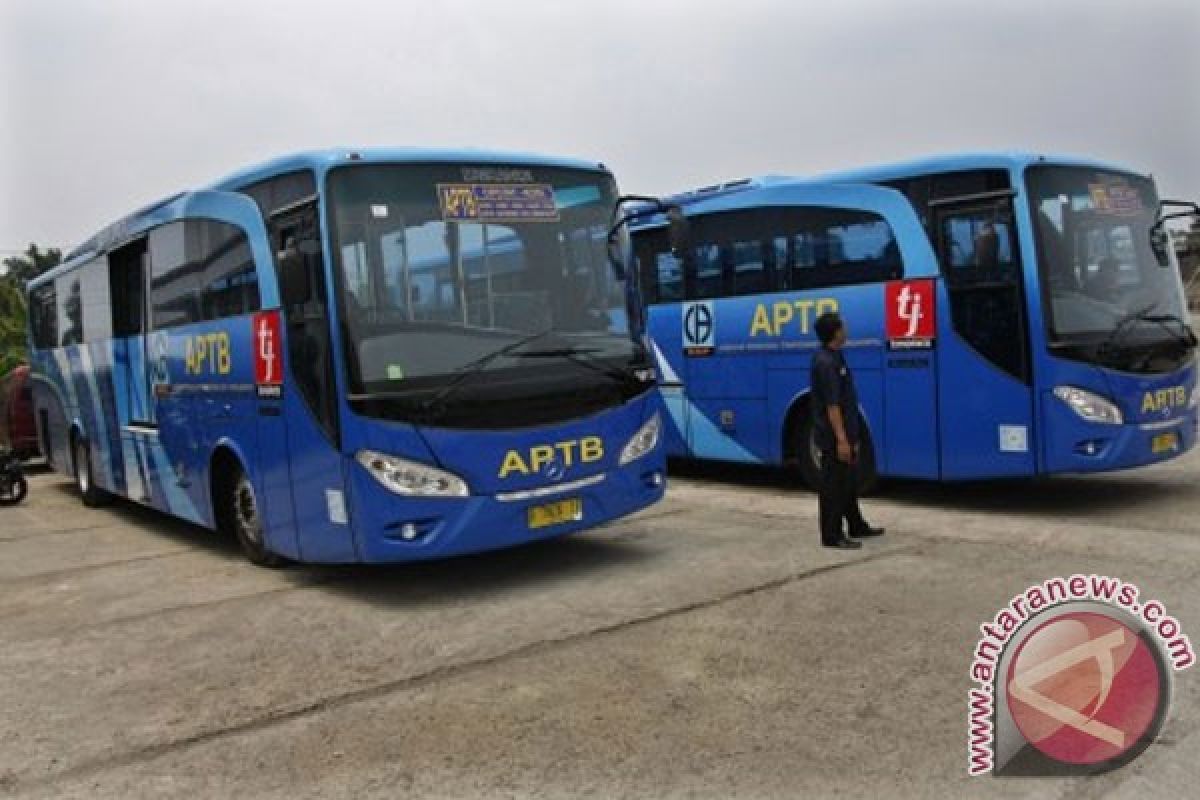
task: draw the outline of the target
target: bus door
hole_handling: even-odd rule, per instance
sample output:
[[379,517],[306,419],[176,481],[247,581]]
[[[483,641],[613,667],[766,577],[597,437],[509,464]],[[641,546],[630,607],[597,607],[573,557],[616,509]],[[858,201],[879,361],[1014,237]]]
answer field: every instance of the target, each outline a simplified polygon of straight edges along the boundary
[[936,244],[943,279],[938,288],[939,317],[938,323],[941,376],[938,396],[942,478],[951,479],[1033,474],[1036,470],[1032,378],[1024,286],[1013,209],[1013,192],[1008,189],[965,196],[939,199],[930,202],[931,237]]
[[[329,313],[330,302],[323,263],[317,200],[314,196],[272,213],[268,226],[268,237],[273,254],[280,293],[281,313],[267,320],[282,333],[283,353],[270,349],[271,358],[282,358],[285,375],[278,407],[286,421],[286,446],[290,471],[290,488],[299,555],[307,561],[357,561],[348,513],[336,398],[333,345]],[[261,346],[282,341],[260,318],[255,336]]]
[[937,259],[924,228],[905,198],[900,205],[887,209],[885,214],[902,257],[904,277],[887,281],[883,288],[883,410],[882,435],[877,437],[876,448],[880,471],[890,476],[935,480],[940,477],[938,398],[939,378],[946,379],[938,355],[944,344],[939,339],[937,325]]
[[116,489],[123,489],[130,499],[143,503],[153,503],[153,496],[148,447],[157,436],[157,426],[148,367],[146,334],[148,327],[148,309],[146,288],[149,283],[147,238],[142,237],[117,248],[108,255],[113,343],[113,365],[119,430],[111,438],[121,448],[121,457],[114,460],[117,470]]

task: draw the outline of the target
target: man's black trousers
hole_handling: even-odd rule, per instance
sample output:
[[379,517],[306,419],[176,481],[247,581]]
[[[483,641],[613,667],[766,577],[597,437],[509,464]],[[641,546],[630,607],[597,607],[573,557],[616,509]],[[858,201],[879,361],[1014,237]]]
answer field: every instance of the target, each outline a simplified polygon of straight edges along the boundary
[[[858,504],[857,490],[858,478],[856,465],[846,463],[838,459],[835,451],[823,451],[822,456],[822,485],[819,492],[819,521],[822,544],[835,544],[847,534],[853,535],[865,530],[867,526]],[[843,531],[843,519],[848,527]]]

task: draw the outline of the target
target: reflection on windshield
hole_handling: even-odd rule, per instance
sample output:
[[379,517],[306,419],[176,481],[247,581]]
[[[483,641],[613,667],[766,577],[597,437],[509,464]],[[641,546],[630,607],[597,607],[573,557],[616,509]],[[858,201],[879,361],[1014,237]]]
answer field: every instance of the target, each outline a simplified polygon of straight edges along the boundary
[[362,165],[335,170],[329,180],[335,259],[340,277],[345,336],[355,391],[399,390],[422,383],[419,379],[446,376],[529,334],[552,331],[574,341],[586,338],[587,346],[609,358],[630,359],[637,347],[629,334],[624,283],[615,277],[607,258],[605,238],[616,195],[610,178],[602,173],[555,168],[505,168],[502,182],[477,180],[487,170],[453,165]]
[[1052,340],[1108,333],[1132,311],[1152,307],[1157,314],[1182,316],[1184,308],[1177,268],[1159,263],[1151,247],[1149,234],[1159,203],[1151,180],[1135,175],[1081,168],[1041,167],[1029,170],[1028,182],[1038,241],[1041,280],[1049,303],[1046,316]]

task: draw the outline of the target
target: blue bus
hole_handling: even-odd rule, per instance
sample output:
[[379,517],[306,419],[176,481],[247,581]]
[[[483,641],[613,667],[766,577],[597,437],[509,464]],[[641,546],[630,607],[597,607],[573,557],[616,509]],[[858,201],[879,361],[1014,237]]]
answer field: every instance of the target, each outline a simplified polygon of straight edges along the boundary
[[311,152],[285,157],[143,208],[91,238],[28,288],[35,417],[43,449],[56,469],[74,477],[85,505],[120,496],[210,528],[230,530],[253,562],[382,562],[427,559],[493,549],[576,531],[635,512],[659,500],[666,489],[662,418],[636,281],[625,278],[630,254],[626,217],[610,171],[596,162],[470,151],[381,149]]
[[769,177],[712,186],[670,198],[686,212],[692,240],[685,248],[670,247],[662,215],[635,224],[634,244],[669,416],[667,443],[669,455],[768,464],[795,464],[815,486],[821,454],[812,445],[808,393],[810,357],[818,345],[811,324],[823,310],[839,310],[847,321],[850,339],[845,353],[859,387],[862,420],[868,436],[862,480],[868,485],[879,475],[946,481],[1123,469],[1174,458],[1194,447],[1197,432],[1196,339],[1189,324],[1178,265],[1161,224],[1164,218],[1195,213],[1196,205],[1160,201],[1151,177],[1089,160],[1018,154],[960,155],[802,179]]

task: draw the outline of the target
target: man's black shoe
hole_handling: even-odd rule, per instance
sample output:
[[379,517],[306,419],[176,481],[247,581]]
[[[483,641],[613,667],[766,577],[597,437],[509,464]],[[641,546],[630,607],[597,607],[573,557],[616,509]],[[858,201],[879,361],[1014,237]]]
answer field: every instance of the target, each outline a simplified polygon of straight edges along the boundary
[[823,543],[823,546],[838,549],[845,549],[849,550],[854,549],[859,549],[862,547],[862,543],[848,538],[843,538],[833,543]]
[[882,527],[872,527],[868,526],[860,531],[851,532],[850,536],[860,539],[884,535],[886,529]]

